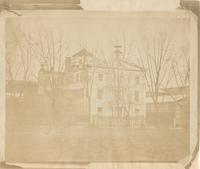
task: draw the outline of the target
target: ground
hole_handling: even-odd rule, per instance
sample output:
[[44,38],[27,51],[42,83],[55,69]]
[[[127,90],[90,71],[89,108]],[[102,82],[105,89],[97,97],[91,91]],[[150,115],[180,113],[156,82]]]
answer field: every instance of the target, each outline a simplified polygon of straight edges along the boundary
[[[143,128],[113,127],[98,127],[83,125],[65,125],[67,122],[66,117],[57,118],[60,116],[54,114],[57,119],[51,117],[54,112],[50,112],[50,108],[47,112],[38,111],[37,106],[31,107],[24,105],[19,105],[12,108],[9,104],[6,114],[6,160],[12,162],[90,162],[116,161],[120,162],[149,161],[153,161],[172,162],[181,160],[188,154],[189,142],[189,131],[185,128],[179,129],[161,128],[163,129],[145,127]],[[58,123],[52,123],[52,120],[56,121]],[[22,108],[22,106],[26,106],[26,108]]]
[[166,130],[146,129],[113,128],[104,128],[72,127],[67,128],[57,127],[41,126],[32,128],[29,127],[25,128],[24,127],[17,131],[9,132],[7,135],[7,142],[6,157],[8,161],[22,162],[35,162],[42,161],[40,162],[55,161],[79,162],[96,161],[119,161],[123,162],[136,161],[176,161],[185,157],[187,153],[187,140],[185,131],[181,129],[174,130],[170,129]]

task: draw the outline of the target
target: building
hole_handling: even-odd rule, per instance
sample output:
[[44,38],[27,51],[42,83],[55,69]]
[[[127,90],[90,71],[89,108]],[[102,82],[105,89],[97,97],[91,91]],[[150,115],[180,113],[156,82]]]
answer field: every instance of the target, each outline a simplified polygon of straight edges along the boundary
[[172,87],[170,88],[166,88],[160,89],[160,91],[158,94],[158,101],[157,108],[158,112],[156,113],[155,103],[153,103],[152,98],[153,93],[151,92],[147,92],[146,95],[146,124],[149,126],[154,126],[157,124],[157,120],[159,120],[161,125],[164,127],[170,128],[185,127],[189,124],[189,96],[189,87]]
[[11,98],[15,99],[13,98],[20,100],[18,101],[23,101],[24,99],[25,98],[30,97],[32,94],[37,92],[37,87],[38,87],[36,82],[32,81],[16,80],[9,80],[7,81],[6,82],[6,98]]
[[[71,107],[72,115],[77,114],[76,119],[83,119],[78,122],[88,122],[92,125],[111,126],[139,126],[144,125],[145,121],[145,85],[143,75],[143,70],[135,64],[122,60],[119,55],[118,57],[119,49],[116,48],[115,52],[117,52],[115,58],[113,58],[111,62],[105,61],[107,60],[98,58],[91,53],[84,49],[75,54],[71,57],[66,57],[65,62],[65,72],[49,72],[43,70],[39,72],[39,92],[42,93],[46,90],[52,90],[50,79],[54,78],[54,87],[57,89],[63,90],[61,96],[57,97],[56,100],[60,97],[59,103],[63,102],[62,97],[63,93],[72,93],[70,97],[71,103],[67,107]],[[52,78],[48,78],[50,74]]]

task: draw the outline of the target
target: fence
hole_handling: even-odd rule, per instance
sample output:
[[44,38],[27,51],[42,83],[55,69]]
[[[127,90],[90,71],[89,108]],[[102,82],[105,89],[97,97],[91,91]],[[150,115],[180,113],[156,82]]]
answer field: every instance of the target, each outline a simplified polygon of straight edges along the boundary
[[126,127],[140,127],[144,126],[145,122],[144,118],[143,116],[133,117],[121,117],[115,116],[117,117],[107,116],[102,116],[94,115],[92,118],[92,123],[94,126],[111,127],[117,126]]

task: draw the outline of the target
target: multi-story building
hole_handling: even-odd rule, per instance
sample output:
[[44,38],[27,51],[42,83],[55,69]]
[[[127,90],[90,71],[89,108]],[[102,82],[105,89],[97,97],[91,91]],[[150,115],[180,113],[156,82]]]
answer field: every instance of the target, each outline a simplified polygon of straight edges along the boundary
[[[39,84],[41,84],[40,91],[44,90],[44,85],[46,89],[51,89],[49,80],[47,79],[49,74],[54,74],[54,78],[57,82],[56,86],[64,91],[72,93],[71,98],[71,102],[70,106],[72,107],[72,111],[79,117],[83,115],[87,116],[89,118],[79,118],[91,123],[89,124],[101,125],[120,126],[118,125],[140,126],[145,123],[145,85],[143,75],[143,70],[135,64],[125,61],[124,62],[116,52],[116,58],[113,58],[112,61],[105,61],[108,59],[101,59],[96,57],[85,49],[83,49],[71,57],[66,57],[65,64],[65,72],[59,72],[45,73],[40,71],[39,76],[44,78],[39,78]],[[46,78],[46,86],[42,81]]]

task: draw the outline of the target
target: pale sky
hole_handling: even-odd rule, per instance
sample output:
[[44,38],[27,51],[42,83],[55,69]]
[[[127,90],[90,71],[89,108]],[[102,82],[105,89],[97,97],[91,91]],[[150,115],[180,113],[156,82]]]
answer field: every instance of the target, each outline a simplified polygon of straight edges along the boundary
[[90,0],[81,0],[81,4],[85,10],[92,10],[96,9],[101,10],[150,10],[154,11],[157,10],[164,11],[173,10],[177,8],[179,6],[180,0],[123,0],[123,3],[122,0],[102,0],[98,1]]
[[[184,48],[187,56],[190,50],[187,47],[189,43],[189,26],[188,21],[177,17],[172,18],[163,13],[163,17],[155,17],[140,15],[134,15],[130,17],[119,17],[119,15],[107,15],[109,16],[101,15],[95,15],[84,17],[78,15],[63,17],[58,17],[52,18],[42,17],[38,18],[20,17],[7,19],[6,25],[7,27],[7,40],[9,43],[14,41],[13,34],[19,39],[23,41],[23,34],[26,36],[30,36],[32,41],[37,44],[39,41],[39,36],[51,38],[52,36],[57,42],[60,36],[62,37],[62,41],[66,50],[63,53],[63,59],[67,56],[71,56],[83,48],[86,48],[90,52],[101,58],[103,53],[107,57],[113,56],[113,45],[122,45],[124,54],[129,61],[136,62],[137,51],[138,45],[141,45],[147,41],[151,44],[151,38],[161,35],[168,36],[172,39],[173,46],[177,51],[177,53]],[[39,69],[40,61],[32,59],[31,69],[35,73]],[[161,14],[156,16],[162,16]]]

